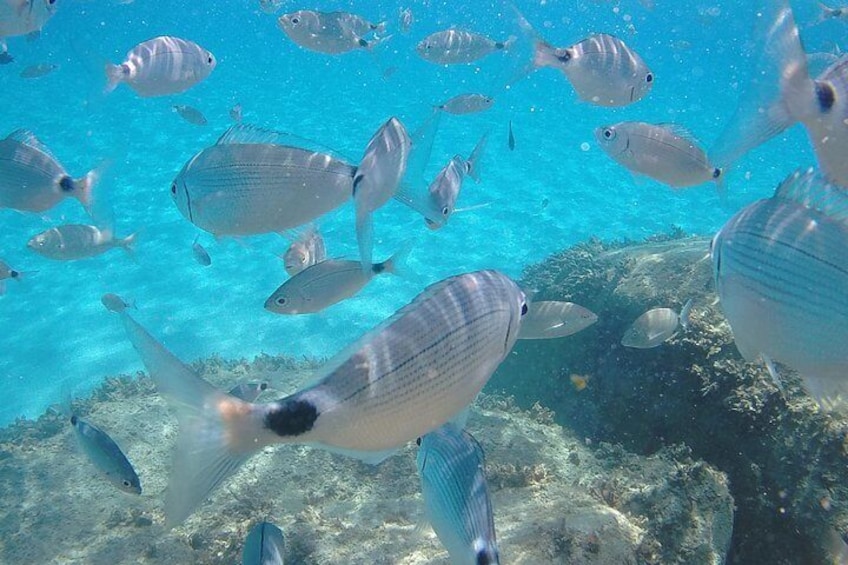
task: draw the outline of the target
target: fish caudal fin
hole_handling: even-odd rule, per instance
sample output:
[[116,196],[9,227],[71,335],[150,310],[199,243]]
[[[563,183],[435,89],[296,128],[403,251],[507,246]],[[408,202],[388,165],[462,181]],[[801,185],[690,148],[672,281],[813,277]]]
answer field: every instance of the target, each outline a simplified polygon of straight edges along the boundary
[[123,81],[125,77],[124,67],[121,65],[115,65],[110,63],[106,63],[104,68],[107,80],[107,84],[105,88],[105,92],[108,93],[112,91],[117,87],[119,83]]
[[407,242],[397,252],[384,262],[374,266],[374,273],[379,274],[384,272],[393,274],[399,276],[405,276],[408,269],[408,259],[413,247],[412,242]]
[[134,256],[135,250],[135,245],[137,238],[137,233],[133,233],[128,236],[117,241],[117,245],[121,247],[129,256]]
[[93,190],[100,177],[99,169],[90,170],[83,178],[73,180],[73,190],[72,195],[81,202],[86,211],[90,216],[94,200]]
[[120,315],[129,339],[141,358],[158,391],[176,408],[180,431],[175,450],[174,463],[166,495],[165,509],[168,526],[173,526],[185,520],[214,489],[237,470],[239,466],[265,444],[258,441],[257,431],[261,431],[261,411],[251,404],[225,394],[198,376],[162,345],[124,310]]
[[688,331],[690,327],[690,316],[692,305],[692,299],[690,298],[685,304],[681,310],[679,317],[679,322],[681,326],[684,331]]
[[482,135],[466,162],[467,174],[473,178],[476,183],[480,183],[480,168],[482,156],[485,149],[489,133],[488,131]]

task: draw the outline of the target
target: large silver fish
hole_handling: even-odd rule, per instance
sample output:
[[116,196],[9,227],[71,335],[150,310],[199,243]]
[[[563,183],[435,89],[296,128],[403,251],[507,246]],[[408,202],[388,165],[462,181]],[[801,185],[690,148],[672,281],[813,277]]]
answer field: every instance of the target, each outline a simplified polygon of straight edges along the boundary
[[799,372],[810,393],[820,400],[848,396],[848,244],[848,196],[835,186],[827,184],[818,173],[809,170],[791,175],[777,189],[772,198],[760,200],[742,209],[725,224],[714,238],[711,249],[716,285],[722,309],[731,326],[737,347],[745,360],[754,361],[759,357],[780,362]]
[[29,249],[49,259],[69,261],[96,256],[115,248],[122,248],[128,253],[132,253],[136,238],[136,233],[123,238],[115,238],[111,230],[100,230],[97,226],[74,224],[69,224],[51,228],[32,237],[26,245]]
[[251,404],[238,400],[207,383],[160,344],[125,311],[120,314],[129,338],[161,393],[177,406],[180,430],[166,502],[168,523],[182,522],[207,495],[256,451],[275,443],[308,444],[376,463],[390,455],[394,450],[450,420],[471,403],[515,344],[526,307],[524,294],[512,280],[497,271],[479,271],[451,277],[427,288],[411,303],[331,360],[314,384],[280,400],[264,404]]
[[92,191],[97,175],[93,170],[80,179],[71,178],[64,168],[44,145],[29,131],[21,129],[13,132],[0,142],[0,208],[4,207],[24,211],[41,212],[50,209],[67,197],[77,198],[88,210],[92,201]]
[[448,551],[453,565],[495,565],[499,563],[499,558],[492,506],[485,476],[483,449],[469,433],[459,429],[452,423],[448,423],[422,437],[417,457],[417,464],[427,516],[441,542]]
[[187,90],[209,76],[216,66],[217,62],[213,54],[194,42],[171,36],[160,36],[140,43],[128,52],[125,61],[118,65],[106,64],[105,71],[107,78],[107,93],[113,90],[121,83],[125,83],[140,96],[147,97],[160,96],[179,93]]
[[529,304],[529,310],[523,321],[519,339],[554,339],[569,336],[579,332],[595,323],[598,319],[596,314],[585,308],[572,302],[552,301],[534,301]]
[[4,39],[8,37],[28,35],[35,36],[39,33],[48,20],[53,16],[56,10],[56,0],[0,0],[0,52],[5,52],[6,48]]
[[712,165],[705,152],[691,134],[681,127],[670,124],[652,124],[641,122],[620,122],[613,125],[600,127],[595,130],[595,137],[602,149],[613,159],[634,173],[644,175],[675,188],[692,186],[711,181],[715,182],[719,188],[719,192],[723,192],[723,178],[722,170]]
[[81,448],[91,462],[111,483],[121,490],[134,494],[140,494],[142,491],[139,479],[132,465],[114,440],[104,431],[72,413],[70,420]]
[[750,81],[740,94],[736,112],[710,152],[711,160],[719,166],[726,167],[750,150],[762,144],[795,123],[800,122],[804,125],[815,152],[821,172],[831,182],[848,187],[848,83],[848,55],[844,55],[828,67],[815,79],[811,78],[807,59],[791,9],[785,0],[768,0],[759,20],[768,28],[760,32],[765,35],[765,40]]
[[280,29],[296,44],[310,50],[327,54],[339,54],[359,49],[371,49],[386,39],[377,37],[369,40],[364,37],[372,33],[381,34],[385,28],[385,23],[374,24],[362,17],[348,12],[323,12],[312,10],[301,10],[279,16],[277,22]]
[[494,52],[508,50],[517,39],[513,35],[503,42],[495,41],[488,37],[477,33],[458,29],[448,29],[431,34],[420,41],[416,47],[416,52],[425,60],[438,64],[460,64],[474,62]]
[[326,153],[280,144],[288,135],[239,124],[233,126],[212,146],[201,151],[188,161],[174,180],[170,189],[178,209],[188,220],[202,229],[215,235],[251,235],[282,231],[306,224],[340,206],[352,196],[356,168]]
[[242,565],[284,565],[285,542],[282,530],[275,525],[268,522],[262,522],[255,525],[250,531],[245,541],[242,553]]

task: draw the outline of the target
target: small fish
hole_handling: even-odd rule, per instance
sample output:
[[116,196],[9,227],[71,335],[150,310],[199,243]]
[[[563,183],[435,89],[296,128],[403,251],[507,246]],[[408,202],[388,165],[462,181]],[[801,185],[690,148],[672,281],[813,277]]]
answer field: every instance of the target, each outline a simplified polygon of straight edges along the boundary
[[195,238],[195,239],[192,245],[192,250],[193,256],[196,262],[202,266],[206,267],[211,265],[212,261],[210,256],[206,249],[198,242],[199,236]]
[[126,312],[119,314],[130,339],[159,391],[176,407],[180,430],[174,459],[165,504],[166,521],[171,526],[184,520],[219,485],[258,450],[277,443],[307,444],[378,464],[408,442],[425,435],[455,417],[472,402],[514,345],[527,307],[524,294],[511,278],[491,270],[456,275],[430,286],[405,307],[329,361],[314,384],[274,402],[259,404],[245,403],[214,388],[172,354]]
[[359,261],[331,259],[317,263],[297,273],[281,285],[266,301],[264,307],[271,312],[290,315],[315,313],[357,294],[374,276],[386,273],[396,274],[402,267],[410,250],[406,247],[384,262],[375,264],[367,271],[363,272]]
[[356,212],[356,233],[362,269],[365,274],[372,268],[373,229],[372,213],[381,207],[395,195],[406,170],[412,142],[404,126],[398,119],[393,117],[380,127],[374,134],[366,147],[361,161],[353,178],[353,196]]
[[293,241],[283,256],[284,263],[286,272],[292,276],[317,263],[324,261],[326,258],[326,251],[323,238],[315,225],[310,225],[306,230],[301,233],[295,241]]
[[479,174],[480,161],[487,141],[488,134],[484,134],[478,142],[467,160],[458,155],[453,157],[448,163],[438,174],[428,188],[428,203],[425,209],[425,222],[428,228],[435,230],[444,226],[454,212],[465,176],[469,175],[478,183],[480,179]]
[[459,429],[452,423],[448,423],[420,438],[418,454],[416,459],[427,516],[439,539],[448,551],[453,564],[498,565],[499,557],[492,506],[486,481],[484,453],[482,447],[468,432]]
[[200,111],[193,107],[186,105],[174,105],[172,107],[175,112],[186,121],[192,124],[200,126],[205,126],[208,122],[205,116]]
[[19,271],[12,268],[2,260],[0,260],[0,296],[5,293],[7,279],[12,279],[19,282],[27,274]]
[[70,197],[77,198],[88,211],[92,203],[92,191],[97,179],[97,173],[93,170],[80,179],[73,179],[56,159],[45,145],[40,142],[33,133],[21,129],[13,132],[0,142],[0,208],[10,208],[22,211],[43,212],[55,206],[65,198]]
[[129,308],[136,308],[134,302],[128,302],[118,295],[113,293],[106,293],[101,298],[101,302],[106,309],[112,312],[120,313]]
[[398,22],[401,32],[405,34],[409,32],[414,22],[413,14],[411,8],[408,7],[404,8],[400,8],[399,13]]
[[117,247],[123,249],[128,253],[132,253],[137,234],[132,234],[124,238],[115,239],[111,230],[101,230],[95,226],[89,225],[69,224],[52,228],[34,236],[26,243],[29,249],[47,258],[57,260],[74,260],[96,256]]
[[511,120],[509,121],[508,138],[508,146],[511,151],[514,150],[515,146],[515,140]]
[[467,114],[480,112],[491,108],[494,102],[493,98],[482,94],[461,94],[450,99],[436,108],[451,114]]
[[70,421],[76,432],[76,436],[83,451],[94,466],[114,485],[122,491],[133,494],[141,494],[142,490],[139,479],[132,465],[114,440],[105,431],[73,414],[70,417]]
[[359,49],[372,49],[387,39],[387,37],[375,37],[369,41],[363,37],[369,34],[381,34],[385,29],[385,23],[373,24],[361,16],[345,12],[324,12],[309,10],[301,10],[296,12],[285,14],[277,19],[278,26],[292,41],[301,47],[325,54],[340,54]]
[[434,33],[426,37],[417,44],[416,51],[421,58],[436,64],[460,64],[474,62],[494,52],[508,50],[516,40],[516,36],[510,36],[507,40],[500,42],[495,41],[486,36],[473,32],[457,29],[449,29]]
[[259,6],[261,11],[267,14],[275,14],[280,8],[284,4],[285,0],[259,0]]
[[711,164],[705,152],[691,134],[679,126],[668,124],[655,125],[642,122],[620,122],[616,124],[596,128],[595,137],[602,149],[613,159],[634,173],[644,175],[675,188],[693,186],[712,181],[716,183],[720,193],[724,192],[724,178],[722,169],[716,167]]
[[4,52],[0,52],[0,65],[6,65],[11,63],[15,60],[13,56],[8,53],[7,51],[2,51]]
[[579,392],[584,390],[588,385],[590,378],[588,375],[571,374],[569,378],[574,388]]
[[268,383],[264,382],[259,383],[240,383],[229,390],[228,394],[247,402],[255,402],[258,397],[268,388]]
[[255,525],[250,531],[245,541],[242,554],[242,565],[284,565],[285,542],[282,530],[275,525],[268,522],[262,522]]
[[572,302],[548,301],[530,302],[528,312],[523,322],[519,339],[551,339],[569,336],[579,332],[594,324],[597,320],[597,315],[585,308]]
[[229,115],[232,120],[238,124],[242,122],[243,116],[243,109],[241,104],[237,102],[229,111]]
[[837,19],[848,20],[848,7],[838,7],[834,8],[828,6],[822,2],[818,2],[818,4],[820,11],[818,19],[815,23],[820,23],[827,20]]
[[781,183],[771,198],[759,200],[745,207],[724,224],[713,240],[711,250],[714,277],[721,307],[731,327],[737,348],[744,359],[752,363],[762,357],[779,386],[771,361],[776,361],[797,371],[808,391],[823,404],[832,399],[848,396],[848,300],[848,199],[843,188],[826,182],[822,175],[810,169],[792,174]]
[[640,349],[650,349],[658,346],[677,335],[680,329],[686,331],[689,326],[689,315],[692,303],[690,298],[679,314],[671,308],[655,308],[644,313],[627,329],[621,341],[622,346]]
[[121,83],[125,83],[140,96],[145,97],[161,96],[183,92],[207,78],[217,65],[216,57],[210,52],[194,42],[171,36],[159,36],[139,44],[127,53],[126,60],[119,65],[107,64],[105,68],[107,79],[106,92],[111,92]]
[[50,63],[41,63],[39,64],[31,65],[22,70],[19,76],[25,79],[30,79],[39,78],[47,75],[58,69],[58,65]]

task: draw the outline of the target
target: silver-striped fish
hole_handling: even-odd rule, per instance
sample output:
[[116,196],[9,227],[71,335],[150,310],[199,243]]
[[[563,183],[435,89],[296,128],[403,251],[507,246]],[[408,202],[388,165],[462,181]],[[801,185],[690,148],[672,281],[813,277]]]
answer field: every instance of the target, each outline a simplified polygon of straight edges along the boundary
[[483,449],[469,433],[459,429],[451,422],[421,437],[417,459],[417,464],[427,516],[441,542],[448,551],[453,565],[495,565],[499,563],[499,558],[492,506],[485,476]]
[[277,443],[308,444],[377,463],[407,442],[424,435],[451,419],[471,403],[515,344],[527,306],[523,292],[511,279],[496,271],[479,271],[451,277],[427,288],[412,302],[331,360],[316,383],[278,401],[264,404],[248,404],[218,390],[198,376],[158,342],[125,311],[120,314],[129,338],[161,393],[176,405],[181,426],[166,503],[166,514],[170,523],[182,522],[209,493],[260,448]]
[[594,324],[598,320],[597,315],[586,308],[572,302],[552,301],[534,301],[529,304],[529,310],[522,323],[519,339],[552,339],[569,336],[579,332]]
[[370,34],[382,34],[385,30],[385,22],[374,24],[359,15],[346,12],[324,12],[312,10],[301,10],[279,16],[277,21],[278,27],[295,43],[301,47],[324,54],[340,54],[359,49],[372,49],[389,38],[374,36],[370,39],[365,38]]
[[97,256],[114,248],[120,248],[130,254],[133,252],[136,238],[136,233],[123,238],[116,238],[111,230],[106,229],[102,230],[95,226],[89,225],[69,224],[51,228],[32,237],[26,245],[29,249],[49,259],[69,261]]
[[848,311],[848,196],[834,186],[827,184],[818,173],[809,170],[791,175],[777,189],[773,198],[760,200],[742,209],[725,224],[714,238],[711,250],[716,285],[722,309],[731,326],[737,347],[746,360],[754,362],[759,356],[785,364],[800,373],[809,391],[820,400],[848,395]]
[[671,308],[653,308],[640,315],[628,328],[622,337],[621,344],[626,347],[640,349],[648,349],[656,347],[676,336],[681,330],[686,331],[689,327],[689,316],[693,300],[689,299],[679,313]]
[[438,64],[460,64],[474,62],[494,52],[508,50],[518,38],[511,36],[505,41],[495,41],[488,37],[481,34],[459,29],[449,29],[430,34],[419,42],[416,47],[416,53],[425,60]]
[[138,494],[142,492],[140,481],[132,465],[114,440],[104,431],[72,413],[70,420],[81,448],[91,462],[111,483],[121,490],[134,494]]
[[217,236],[228,235],[251,235],[282,231],[306,224],[344,204],[352,195],[356,168],[326,153],[281,144],[289,135],[240,124],[229,128],[216,144],[199,152],[187,162],[170,187],[171,195],[183,216],[202,229]]
[[267,522],[260,522],[253,527],[246,538],[242,554],[242,565],[284,565],[285,542],[282,530],[274,524]]

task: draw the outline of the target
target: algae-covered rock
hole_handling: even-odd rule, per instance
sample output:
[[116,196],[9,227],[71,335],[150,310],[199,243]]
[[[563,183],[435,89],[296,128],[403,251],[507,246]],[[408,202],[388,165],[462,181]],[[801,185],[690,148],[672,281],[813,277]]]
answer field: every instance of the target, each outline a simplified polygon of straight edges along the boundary
[[[846,447],[846,419],[837,413],[823,413],[801,388],[789,369],[778,368],[789,383],[781,393],[763,366],[746,363],[738,353],[714,291],[708,238],[676,237],[636,244],[607,246],[597,240],[563,251],[526,270],[522,286],[535,289],[538,300],[569,300],[591,309],[600,317],[595,325],[567,339],[519,343],[491,380],[489,389],[513,394],[520,406],[530,407],[539,400],[556,414],[555,421],[592,440],[616,443],[635,453],[652,454],[670,445],[685,444],[698,457],[728,474],[736,506],[735,524],[729,563],[824,563],[831,559],[833,531],[848,531],[848,451]],[[652,350],[627,349],[619,343],[626,329],[640,314],[654,307],[679,308],[692,297],[691,329]],[[571,376],[579,375],[580,388],[572,384]]]

